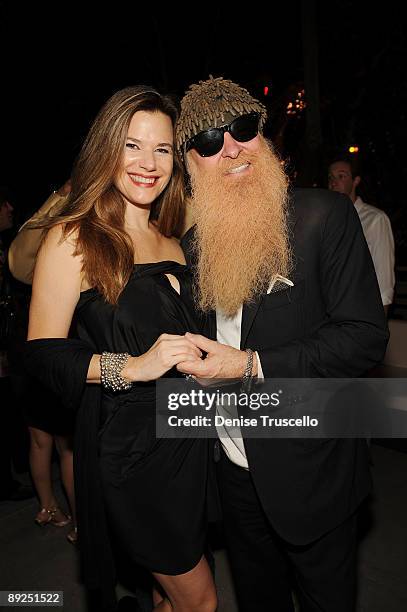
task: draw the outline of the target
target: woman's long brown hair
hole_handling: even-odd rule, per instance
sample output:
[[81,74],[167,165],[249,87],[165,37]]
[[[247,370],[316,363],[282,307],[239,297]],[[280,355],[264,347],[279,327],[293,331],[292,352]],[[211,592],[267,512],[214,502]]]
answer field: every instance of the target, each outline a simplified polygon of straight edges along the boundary
[[[134,261],[134,248],[131,240],[124,228],[125,202],[113,183],[114,178],[121,167],[129,125],[133,116],[137,111],[162,112],[170,118],[174,127],[178,114],[177,106],[171,98],[160,94],[152,88],[144,86],[133,86],[119,91],[108,100],[98,114],[91,127],[74,167],[71,179],[72,190],[60,212],[43,222],[27,225],[26,227],[50,227],[63,223],[63,238],[74,232],[76,243],[75,255],[82,255],[84,278],[104,296],[107,302],[115,304],[132,273]],[[174,164],[172,176],[168,185],[152,205],[150,219],[155,221],[158,229],[164,236],[179,236],[182,228],[184,208],[183,167],[178,155],[174,150]]]

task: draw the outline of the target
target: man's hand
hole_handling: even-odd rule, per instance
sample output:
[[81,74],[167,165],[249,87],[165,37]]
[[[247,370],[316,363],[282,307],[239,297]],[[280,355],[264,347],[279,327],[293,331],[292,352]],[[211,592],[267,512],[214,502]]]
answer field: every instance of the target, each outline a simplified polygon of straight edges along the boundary
[[[185,337],[197,347],[207,353],[207,358],[181,362],[177,365],[177,369],[182,373],[189,374],[201,379],[241,379],[246,367],[248,357],[246,352],[234,348],[209,339],[201,335],[186,333]],[[257,376],[257,359],[254,359],[252,375]]]

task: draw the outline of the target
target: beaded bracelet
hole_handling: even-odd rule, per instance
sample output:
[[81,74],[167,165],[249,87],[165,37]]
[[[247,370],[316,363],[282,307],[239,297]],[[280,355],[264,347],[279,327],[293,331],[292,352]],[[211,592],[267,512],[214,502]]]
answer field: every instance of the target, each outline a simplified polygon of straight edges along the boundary
[[125,380],[121,375],[121,372],[125,366],[130,356],[128,353],[112,353],[103,351],[100,359],[101,377],[101,382],[104,387],[111,390],[116,391],[129,390],[132,386],[133,382]]

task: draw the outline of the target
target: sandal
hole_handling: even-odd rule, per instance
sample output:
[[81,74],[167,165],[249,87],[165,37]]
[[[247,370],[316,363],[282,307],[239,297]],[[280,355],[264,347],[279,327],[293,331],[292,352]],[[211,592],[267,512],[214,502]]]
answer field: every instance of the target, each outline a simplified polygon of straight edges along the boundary
[[74,529],[68,533],[66,537],[68,541],[69,542],[74,545],[76,545],[78,541],[78,536],[77,527],[74,527]]
[[[51,509],[42,508],[35,518],[35,522],[40,526],[44,526],[48,524],[51,524],[57,527],[64,527],[71,522],[71,518],[69,515],[65,515],[58,507],[50,508]],[[57,515],[61,515],[66,518],[58,520]]]

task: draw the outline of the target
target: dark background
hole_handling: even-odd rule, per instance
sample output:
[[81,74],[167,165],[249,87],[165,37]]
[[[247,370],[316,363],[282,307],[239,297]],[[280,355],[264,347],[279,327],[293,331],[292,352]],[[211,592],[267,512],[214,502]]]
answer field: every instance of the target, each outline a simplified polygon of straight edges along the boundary
[[[21,219],[37,208],[52,190],[64,182],[91,122],[103,102],[117,89],[138,83],[149,84],[181,96],[189,84],[212,74],[235,80],[245,86],[268,106],[270,116],[266,130],[287,162],[292,177],[298,184],[326,186],[326,165],[330,157],[354,144],[359,146],[369,196],[367,201],[385,210],[391,219],[396,240],[398,261],[407,262],[405,187],[407,175],[407,156],[405,151],[407,86],[406,69],[406,21],[402,13],[402,3],[387,2],[374,9],[370,2],[297,0],[289,2],[267,4],[267,11],[258,3],[249,3],[241,8],[225,2],[191,4],[188,9],[177,3],[147,4],[112,2],[105,9],[101,4],[57,2],[53,8],[0,0],[1,87],[1,150],[0,183],[11,186]],[[305,85],[308,107],[295,115],[287,115],[287,105]],[[310,58],[308,73],[304,73],[304,58]],[[263,87],[267,85],[272,95],[264,96]]]

